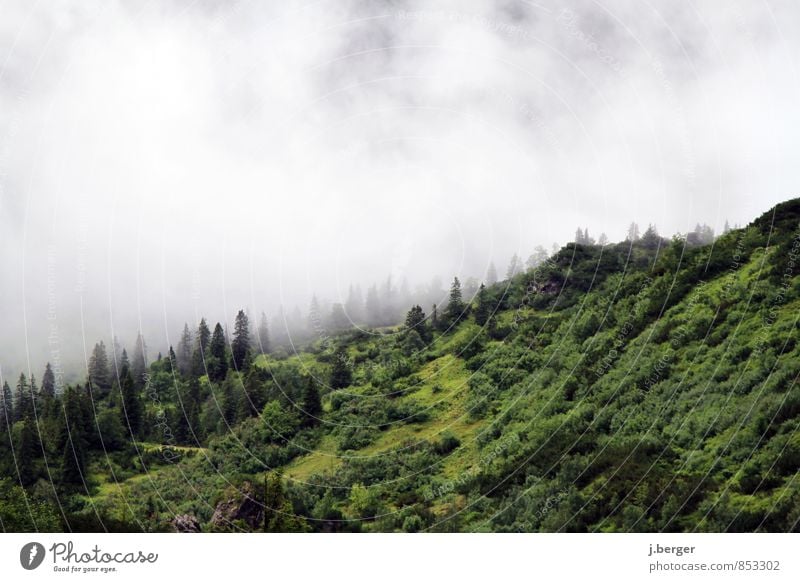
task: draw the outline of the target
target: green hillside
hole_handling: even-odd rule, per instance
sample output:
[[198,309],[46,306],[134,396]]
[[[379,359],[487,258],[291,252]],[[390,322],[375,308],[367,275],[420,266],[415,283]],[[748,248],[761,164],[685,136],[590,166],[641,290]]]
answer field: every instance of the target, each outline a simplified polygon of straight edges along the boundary
[[[800,527],[800,410],[798,324],[800,300],[800,198],[780,205],[745,228],[728,232],[709,245],[697,246],[653,236],[606,246],[570,244],[537,267],[486,288],[460,308],[457,295],[435,321],[412,318],[408,326],[322,333],[299,353],[261,355],[218,381],[178,372],[168,356],[150,366],[147,387],[157,386],[158,399],[141,396],[144,417],[135,442],[124,442],[127,427],[112,427],[121,441],[105,452],[88,426],[83,480],[46,486],[47,448],[67,467],[58,446],[46,441],[25,494],[45,513],[59,499],[66,515],[38,518],[50,528],[171,531],[179,515],[207,531],[275,530],[288,531],[797,531]],[[21,442],[25,420],[8,425],[8,441]],[[109,407],[126,397],[111,390]]]

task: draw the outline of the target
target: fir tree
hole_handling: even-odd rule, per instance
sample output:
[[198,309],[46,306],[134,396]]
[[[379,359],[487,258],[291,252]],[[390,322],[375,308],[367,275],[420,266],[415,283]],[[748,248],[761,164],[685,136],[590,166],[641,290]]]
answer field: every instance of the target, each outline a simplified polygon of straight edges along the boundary
[[37,446],[37,435],[34,422],[30,417],[26,417],[23,424],[20,439],[19,447],[17,453],[19,476],[20,484],[26,487],[32,485],[36,479],[35,460],[41,448]]
[[40,394],[43,400],[47,400],[55,396],[55,387],[56,383],[55,376],[50,363],[48,362],[42,378],[42,384]]
[[112,383],[110,375],[108,356],[104,342],[100,341],[99,343],[95,344],[89,364],[89,379],[93,387],[98,390],[100,396],[108,394],[111,388]]
[[236,317],[234,331],[234,336],[231,345],[233,367],[238,371],[245,370],[247,366],[250,355],[250,335],[248,318],[244,310],[240,310]]
[[147,373],[146,352],[146,344],[140,331],[137,335],[131,367],[131,371],[133,376],[135,386],[140,390],[144,387]]
[[223,328],[220,323],[216,323],[209,346],[210,357],[208,373],[209,379],[213,382],[221,382],[227,374],[228,368],[228,363],[225,334]]
[[423,341],[430,341],[430,331],[426,324],[426,316],[420,305],[414,305],[408,312],[406,316],[405,323],[406,329],[410,331],[413,330],[417,332]]
[[86,449],[86,444],[79,430],[73,425],[68,430],[65,444],[63,449],[62,464],[62,482],[68,485],[79,485],[85,483]]
[[186,375],[191,371],[192,355],[192,337],[188,325],[186,322],[178,344],[177,357],[177,365],[179,370],[182,375]]
[[461,284],[457,276],[454,279],[450,290],[449,301],[445,313],[446,324],[451,326],[458,322],[458,321],[465,311],[465,305],[462,298]]
[[262,312],[257,334],[258,347],[260,354],[267,354],[271,351],[269,330],[267,317],[265,313]]
[[14,405],[15,419],[16,421],[23,420],[33,417],[33,404],[30,386],[24,373],[21,373],[16,388],[16,400]]
[[139,396],[127,358],[126,352],[123,349],[123,362],[120,369],[121,374],[120,383],[120,392],[122,404],[121,411],[123,424],[129,427],[131,435],[134,439],[139,435],[142,424],[142,403]]
[[476,304],[474,314],[475,321],[479,326],[484,326],[488,320],[490,313],[486,288],[483,284],[481,284],[476,299]]
[[349,359],[346,349],[342,344],[335,349],[330,377],[330,385],[332,389],[339,389],[344,388],[350,385],[352,381],[352,376]]
[[309,376],[306,379],[302,394],[302,400],[301,404],[304,415],[303,422],[304,426],[316,426],[319,422],[322,411],[321,397],[314,378]]
[[486,285],[492,285],[496,284],[498,280],[497,271],[495,266],[493,262],[490,262],[489,266],[487,270],[486,279]]
[[11,389],[6,381],[4,381],[0,395],[0,436],[6,433],[13,422],[15,417],[14,412],[13,398]]

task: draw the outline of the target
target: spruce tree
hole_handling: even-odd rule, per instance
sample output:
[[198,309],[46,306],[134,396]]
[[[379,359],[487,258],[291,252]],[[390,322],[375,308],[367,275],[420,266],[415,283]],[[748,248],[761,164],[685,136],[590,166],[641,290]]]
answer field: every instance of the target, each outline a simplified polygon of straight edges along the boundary
[[135,386],[140,390],[144,388],[147,373],[146,354],[146,345],[143,337],[141,333],[138,333],[134,349],[133,359],[131,365],[131,370],[133,377]]
[[352,381],[352,376],[348,354],[344,346],[340,345],[336,349],[334,353],[333,362],[330,377],[330,385],[332,389],[339,389],[344,388],[350,385]]
[[461,284],[457,276],[454,279],[450,290],[449,301],[445,313],[446,325],[452,326],[458,322],[465,310],[465,305],[462,298]]
[[110,375],[108,356],[104,342],[100,341],[99,343],[95,344],[89,364],[89,378],[92,385],[99,391],[99,395],[106,395],[110,391],[112,383]]
[[73,425],[68,429],[63,450],[62,463],[62,483],[69,485],[79,485],[85,483],[86,449],[86,444],[78,428]]
[[55,396],[55,376],[50,363],[48,362],[42,378],[42,384],[40,394],[43,400],[49,399]]
[[236,317],[234,331],[234,337],[231,344],[232,358],[233,366],[238,371],[246,370],[250,354],[250,335],[248,318],[244,310],[240,310]]
[[262,354],[268,354],[271,350],[269,330],[268,322],[266,314],[262,312],[257,334],[258,346],[258,351]]
[[420,338],[424,341],[430,341],[430,331],[426,324],[426,317],[420,305],[414,305],[408,312],[406,316],[405,325],[406,329],[410,331],[414,331],[419,334]]
[[185,323],[178,345],[176,354],[177,358],[177,364],[179,372],[183,375],[187,375],[191,371],[192,355],[192,337],[187,323]]
[[120,370],[121,374],[120,382],[121,408],[121,418],[123,425],[128,426],[132,438],[136,438],[140,432],[142,424],[142,404],[133,377],[125,352],[123,350],[123,363]]
[[303,421],[303,425],[308,427],[318,425],[322,410],[321,397],[314,378],[309,376],[306,379],[302,394],[302,400],[301,404],[304,415]]
[[11,389],[6,381],[4,381],[0,395],[0,437],[8,431],[15,418],[14,413],[13,397]]
[[35,460],[41,448],[37,446],[37,434],[34,422],[30,417],[26,417],[24,421],[20,437],[19,447],[17,451],[20,484],[26,487],[32,485],[36,479]]
[[483,327],[489,318],[490,312],[487,293],[485,285],[481,284],[476,299],[476,306],[474,312],[475,323]]
[[221,382],[227,374],[228,368],[228,364],[225,335],[223,328],[219,322],[215,326],[210,342],[209,347],[210,355],[208,369],[209,380],[213,382]]
[[14,405],[15,421],[24,420],[33,417],[33,406],[30,386],[24,373],[21,373],[16,388],[16,400]]
[[243,383],[242,397],[239,402],[237,413],[237,420],[241,421],[260,414],[266,403],[267,395],[264,380],[259,369],[254,368],[247,375]]
[[498,280],[497,271],[495,266],[493,262],[490,262],[489,266],[487,270],[486,279],[486,283],[489,285],[494,285]]

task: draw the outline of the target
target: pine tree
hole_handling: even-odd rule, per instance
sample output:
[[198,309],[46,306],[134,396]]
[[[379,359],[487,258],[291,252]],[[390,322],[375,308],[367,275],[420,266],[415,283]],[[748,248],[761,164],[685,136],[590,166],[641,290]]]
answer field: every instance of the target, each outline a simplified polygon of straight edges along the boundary
[[177,356],[171,344],[168,351],[169,367],[169,371],[173,374],[178,374],[177,360]]
[[179,341],[176,355],[178,369],[182,375],[186,375],[191,371],[192,355],[192,337],[187,323],[185,323],[184,328]]
[[634,221],[629,225],[626,237],[626,241],[631,243],[639,241],[640,235],[639,226]]
[[506,279],[511,279],[517,274],[521,271],[521,261],[516,253],[514,253],[509,263],[506,275]]
[[194,347],[192,358],[191,370],[193,377],[199,377],[204,375],[208,372],[209,342],[210,344],[211,333],[207,324],[205,318],[201,318],[195,338]]
[[257,335],[258,349],[261,354],[266,354],[270,353],[271,349],[268,322],[266,314],[262,311]]
[[407,313],[405,321],[405,326],[408,331],[415,330],[423,341],[430,341],[430,331],[426,324],[426,316],[420,305],[415,305]]
[[241,371],[246,369],[250,355],[250,335],[248,318],[244,310],[240,310],[236,316],[234,332],[234,337],[231,344],[232,358],[234,369]]
[[332,389],[339,389],[344,388],[350,385],[352,381],[352,376],[349,358],[345,347],[340,345],[335,349],[330,377],[330,385]]
[[486,279],[486,285],[492,285],[496,284],[498,280],[497,271],[495,266],[493,262],[490,262],[489,266],[487,270]]
[[16,400],[14,405],[15,421],[23,420],[31,418],[33,415],[33,406],[30,386],[24,373],[21,373],[16,388]]
[[476,305],[474,313],[475,322],[481,326],[485,325],[489,317],[490,311],[489,309],[487,293],[485,285],[481,284],[476,299]]
[[465,306],[462,297],[461,285],[458,277],[455,276],[450,290],[449,301],[444,316],[447,325],[452,325],[456,324],[463,314],[465,310]]
[[344,308],[341,303],[333,303],[331,307],[330,320],[330,329],[336,331],[340,331],[351,327],[351,323],[347,316]]
[[243,383],[243,387],[242,396],[239,402],[237,413],[237,420],[244,420],[250,417],[258,416],[266,403],[266,389],[264,381],[259,370],[256,368],[249,372]]
[[144,387],[147,373],[146,352],[146,344],[140,331],[137,335],[131,367],[133,377],[135,386],[140,390]]
[[33,420],[27,416],[24,421],[21,433],[19,446],[17,454],[20,484],[27,487],[33,484],[36,479],[35,460],[41,448],[37,446],[37,435]]
[[13,422],[15,417],[14,412],[13,398],[11,389],[6,381],[4,381],[0,395],[0,436],[8,432],[9,427]]
[[50,363],[48,362],[42,378],[42,384],[40,394],[43,400],[47,400],[55,396],[55,387],[56,383],[55,376]]
[[225,335],[223,328],[220,323],[216,323],[209,346],[209,350],[210,354],[208,370],[209,379],[213,382],[221,382],[227,374],[228,368],[228,364]]
[[434,330],[439,328],[439,321],[437,305],[435,303],[432,305],[431,326]]
[[123,425],[128,426],[132,437],[135,439],[140,433],[142,422],[142,403],[139,396],[127,358],[126,352],[123,349],[123,362],[120,369],[121,374],[120,381],[120,392],[122,403],[121,412]]
[[308,427],[318,425],[322,410],[321,397],[314,378],[308,376],[305,380],[305,384],[303,388],[301,406],[304,414],[303,425]]
[[640,244],[645,248],[650,249],[655,249],[660,246],[661,240],[656,228],[653,224],[649,224],[645,232],[642,236],[640,240]]
[[100,341],[99,343],[95,344],[89,364],[89,379],[93,387],[98,390],[100,396],[108,394],[112,386],[109,367],[108,356],[104,342]]
[[85,483],[86,449],[86,444],[77,427],[73,425],[69,428],[63,450],[62,463],[62,482],[68,485],[79,485]]

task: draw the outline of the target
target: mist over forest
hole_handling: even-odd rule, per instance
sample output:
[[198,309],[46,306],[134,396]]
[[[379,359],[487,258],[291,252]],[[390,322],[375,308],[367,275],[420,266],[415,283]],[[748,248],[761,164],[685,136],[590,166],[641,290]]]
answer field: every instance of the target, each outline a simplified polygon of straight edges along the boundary
[[778,4],[770,11],[750,3],[643,11],[637,2],[619,1],[612,13],[589,1],[572,4],[471,1],[467,2],[353,1],[313,9],[299,4],[168,2],[142,6],[120,1],[61,2],[38,7],[22,1],[5,2],[0,27],[0,276],[0,364],[4,378],[40,372],[45,362],[59,358],[70,381],[82,378],[94,342],[118,340],[130,348],[140,329],[153,353],[176,344],[185,321],[195,326],[201,317],[231,325],[240,307],[256,319],[308,311],[313,295],[327,305],[347,302],[350,286],[392,285],[424,290],[426,304],[445,300],[450,277],[482,279],[493,261],[502,276],[512,255],[527,258],[539,244],[549,250],[573,240],[576,226],[620,242],[631,222],[653,223],[667,236],[707,223],[720,234],[726,220],[739,225],[798,190],[798,167],[791,156],[798,148],[796,49],[799,23],[790,5]]

